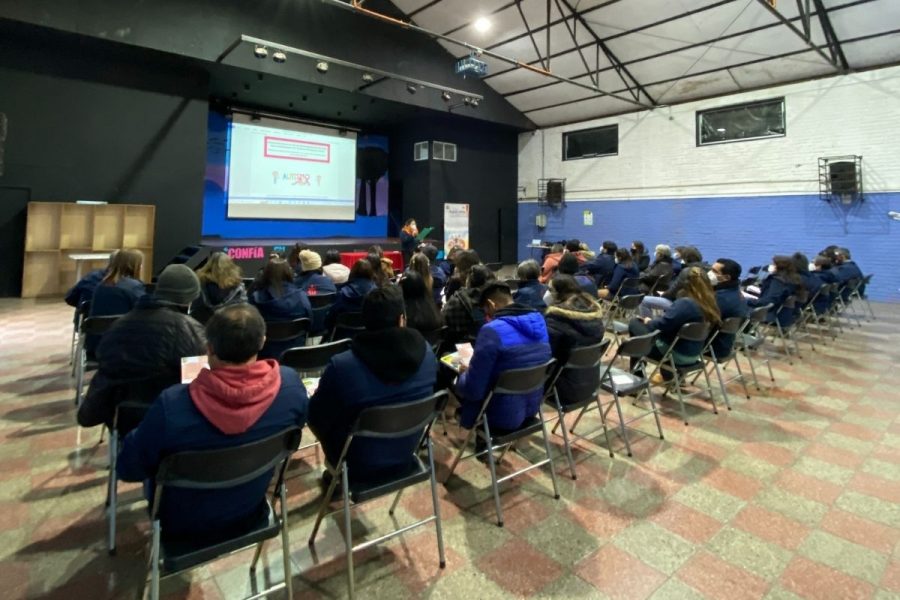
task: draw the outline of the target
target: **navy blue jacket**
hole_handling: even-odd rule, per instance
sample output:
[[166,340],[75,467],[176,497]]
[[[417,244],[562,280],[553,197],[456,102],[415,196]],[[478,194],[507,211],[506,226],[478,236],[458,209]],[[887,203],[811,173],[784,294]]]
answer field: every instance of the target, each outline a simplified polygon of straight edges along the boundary
[[[285,284],[281,296],[277,297],[268,289],[254,291],[250,296],[250,303],[256,306],[263,318],[267,321],[288,321],[301,318],[307,318],[312,319],[312,310],[307,294],[301,289],[291,284]],[[279,342],[267,341],[258,358],[277,358],[287,349],[305,344],[305,335],[290,340]]]
[[90,272],[79,280],[67,293],[65,297],[65,302],[69,305],[77,308],[83,303],[91,300],[96,289],[106,274],[106,269],[98,269]]
[[[360,333],[354,338],[352,349],[333,356],[323,374],[317,389],[310,402],[309,425],[322,445],[329,464],[336,465],[354,423],[362,410],[368,407],[419,400],[433,393],[437,371],[437,361],[428,344],[419,332],[413,329],[399,327],[381,331]],[[412,465],[413,450],[419,439],[419,433],[402,438],[391,440],[360,438],[353,442],[348,457],[348,474],[352,481],[375,481],[391,475],[400,475]]]
[[[155,474],[163,457],[181,451],[223,448],[245,444],[274,434],[291,426],[303,426],[306,421],[308,399],[306,391],[295,370],[280,366],[281,387],[270,407],[245,433],[227,436],[205,418],[192,402],[187,385],[181,384],[170,387],[160,394],[139,426],[125,438],[117,463],[117,476],[124,481],[145,481],[145,497],[152,499]],[[165,537],[225,537],[238,534],[256,525],[265,515],[265,496],[272,473],[267,473],[249,482],[231,489],[208,491],[169,487],[163,495],[160,516]]]
[[[483,326],[477,336],[469,369],[460,375],[455,392],[461,403],[461,425],[469,429],[473,426],[485,398],[496,381],[500,372],[511,369],[530,367],[547,362],[551,357],[548,332],[543,316],[538,312],[516,304],[512,304],[497,312],[494,318]],[[539,408],[543,393],[541,389],[526,395],[494,395],[486,412],[489,426],[507,430],[519,428],[527,419],[535,416]]]
[[362,304],[365,296],[377,286],[372,280],[360,278],[350,280],[339,289],[334,305],[328,315],[326,323],[328,329],[332,328],[338,315],[342,313],[355,312],[361,312],[362,308]]
[[748,304],[754,307],[767,305],[771,303],[773,306],[766,318],[766,323],[774,323],[776,318],[781,327],[791,326],[796,317],[797,310],[781,310],[786,299],[796,292],[797,286],[784,280],[777,274],[773,274],[762,281],[760,295],[757,300],[749,299]]
[[323,274],[315,271],[309,271],[296,276],[294,280],[294,285],[302,290],[309,295],[329,294],[338,292],[333,280]]
[[[623,282],[627,278],[639,278],[639,272],[636,266],[632,263],[632,267],[625,267],[621,264],[616,264],[612,277],[607,287],[609,291],[610,298],[615,296]],[[639,294],[641,290],[637,287],[631,288],[623,288],[619,294],[620,297],[627,295]]]
[[823,284],[822,280],[813,273],[808,271],[801,271],[797,273],[803,281],[803,285],[807,293],[807,302],[817,293]]
[[[650,321],[647,326],[651,331],[658,330],[659,334],[656,342],[660,351],[665,351],[675,339],[682,325],[695,322],[702,322],[704,318],[699,306],[693,299],[684,297],[676,299],[674,303],[668,307],[662,315]],[[700,356],[703,346],[703,341],[695,342],[681,339],[675,348],[675,352],[686,358],[695,359]],[[681,361],[676,357],[676,365],[680,362],[688,362],[687,360]]]
[[430,267],[430,271],[432,278],[432,284],[434,301],[439,309],[442,305],[442,292],[449,278],[449,276],[441,266],[433,263]]
[[222,288],[215,282],[209,281],[201,284],[200,295],[193,303],[191,307],[192,311],[200,307],[204,307],[214,311],[227,305],[245,303],[247,302],[247,293],[243,283],[240,283],[236,286],[228,288]]
[[[144,284],[138,280],[126,277],[121,279],[114,285],[99,284],[96,289],[91,299],[90,316],[101,316],[122,315],[130,312],[137,302],[145,293]],[[85,346],[88,355],[93,355],[100,340],[99,336],[91,335],[86,337]]]
[[[735,317],[745,318],[748,314],[749,310],[747,302],[742,295],[740,290],[739,281],[735,281],[716,286],[716,301],[723,321],[728,318]],[[720,359],[730,355],[734,342],[734,335],[719,333],[714,340],[712,346],[716,356]]]
[[[843,285],[853,279],[858,279],[862,280],[864,276],[856,263],[850,260],[846,260],[841,264],[835,266],[834,269],[839,282]],[[846,300],[849,299],[850,291],[848,287],[841,296]],[[859,293],[864,294],[866,286],[862,285]]]
[[616,266],[615,260],[613,255],[600,253],[593,260],[586,263],[582,266],[582,270],[590,275],[594,280],[598,287],[602,287],[606,285],[612,277]]
[[514,301],[519,304],[536,310],[543,311],[547,306],[544,300],[544,296],[548,288],[537,280],[529,280],[527,281],[520,281],[518,288],[513,294]]
[[[813,279],[818,279],[820,283],[818,287],[827,284],[837,283],[838,279],[833,270],[829,269],[828,270],[814,271],[811,274]],[[826,312],[831,306],[834,300],[834,294],[822,295],[815,300],[814,307],[816,314],[820,315]]]

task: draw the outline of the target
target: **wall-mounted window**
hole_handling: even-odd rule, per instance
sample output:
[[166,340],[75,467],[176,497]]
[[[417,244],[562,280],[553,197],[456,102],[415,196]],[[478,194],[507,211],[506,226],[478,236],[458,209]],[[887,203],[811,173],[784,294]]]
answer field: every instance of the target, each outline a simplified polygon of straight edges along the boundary
[[422,142],[418,142],[414,144],[414,161],[424,161],[428,160],[429,156],[429,144],[426,140]]
[[616,155],[618,154],[618,124],[563,133],[563,161],[571,160]]
[[435,160],[439,160],[455,162],[457,159],[457,149],[456,144],[437,141],[433,141],[433,157]]
[[776,99],[717,108],[696,112],[697,145],[705,145],[786,136],[784,98]]

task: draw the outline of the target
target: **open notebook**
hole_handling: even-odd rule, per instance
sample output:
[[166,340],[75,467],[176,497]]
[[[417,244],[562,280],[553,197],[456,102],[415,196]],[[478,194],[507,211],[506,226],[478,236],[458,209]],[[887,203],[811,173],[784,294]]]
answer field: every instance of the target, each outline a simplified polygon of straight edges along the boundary
[[196,378],[203,369],[209,369],[208,356],[206,355],[197,356],[182,357],[181,362],[181,384],[189,384]]
[[467,368],[468,368],[473,352],[473,348],[471,344],[467,343],[465,344],[456,344],[457,351],[452,353],[447,354],[441,357],[440,361],[450,368],[459,373],[461,366]]

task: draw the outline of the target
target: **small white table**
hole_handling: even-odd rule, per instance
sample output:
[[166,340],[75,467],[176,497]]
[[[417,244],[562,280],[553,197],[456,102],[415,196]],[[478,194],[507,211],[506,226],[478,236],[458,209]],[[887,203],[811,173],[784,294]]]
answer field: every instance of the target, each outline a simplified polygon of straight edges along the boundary
[[75,281],[76,283],[82,279],[82,266],[84,262],[99,260],[109,260],[109,253],[77,253],[75,254],[69,254],[68,258],[75,261],[76,269],[76,276]]

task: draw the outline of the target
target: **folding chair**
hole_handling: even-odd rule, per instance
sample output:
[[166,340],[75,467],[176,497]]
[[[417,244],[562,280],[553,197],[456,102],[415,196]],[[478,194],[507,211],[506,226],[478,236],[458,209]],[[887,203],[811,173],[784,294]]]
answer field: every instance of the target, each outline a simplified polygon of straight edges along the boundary
[[[673,377],[666,385],[664,396],[668,394],[668,389],[674,387],[679,402],[680,412],[685,425],[689,425],[684,399],[706,391],[711,401],[714,414],[718,413],[710,379],[705,367],[705,363],[702,356],[692,363],[679,365],[675,361],[674,352],[677,345],[682,340],[702,343],[706,344],[710,328],[709,324],[705,322],[693,322],[682,325],[674,339],[660,359],[646,358],[647,362],[657,364],[650,376],[651,381],[655,373],[668,373]],[[682,390],[682,384],[687,383],[686,377],[695,372],[702,372],[707,386],[685,395]]]
[[75,318],[73,326],[71,348],[70,363],[72,366],[72,376],[75,377],[76,363],[76,358],[78,347],[78,338],[81,325],[85,318],[89,315],[91,302],[88,300],[81,303],[75,310]]
[[430,345],[435,355],[438,356],[441,347],[448,328],[446,325],[437,329],[427,332],[422,332],[422,334],[425,339]]
[[362,320],[362,314],[359,312],[345,312],[337,315],[336,321],[329,337],[329,341],[336,341],[342,339],[351,339],[357,334],[365,330]]
[[788,341],[793,342],[794,349],[798,358],[802,358],[800,352],[799,345],[794,335],[794,329],[797,323],[797,317],[788,325],[781,325],[780,316],[785,313],[795,313],[798,300],[797,296],[791,295],[785,299],[781,306],[775,309],[776,315],[772,323],[769,323],[764,321],[759,324],[759,328],[761,328],[775,339],[780,340],[785,356],[790,364],[793,365],[792,354]]
[[[372,407],[363,410],[358,417],[345,443],[337,463],[334,467],[326,466],[332,478],[321,504],[308,543],[310,547],[314,546],[316,536],[340,481],[341,487],[344,537],[347,559],[348,592],[350,599],[354,597],[355,590],[353,552],[370,547],[433,521],[436,529],[440,568],[446,568],[442,531],[442,524],[435,475],[433,451],[430,432],[435,420],[447,401],[447,392],[443,391],[417,401]],[[351,519],[351,508],[396,492],[388,514],[393,515],[403,491],[407,488],[429,480],[432,494],[433,515],[409,525],[404,526],[377,538],[353,546]],[[395,439],[407,437],[419,432],[419,440],[411,457],[411,471],[406,475],[375,483],[359,483],[351,481],[347,461],[348,454],[354,440],[362,438]],[[423,462],[419,455],[421,448],[427,452],[427,463]]]
[[[570,442],[564,420],[565,415],[576,410],[583,410],[589,405],[596,403],[603,413],[599,403],[599,371],[602,358],[610,344],[610,340],[606,338],[599,343],[593,345],[573,348],[565,364],[558,365],[550,379],[544,401],[556,410],[558,421],[553,431],[561,424],[564,447],[568,461],[572,479],[577,480],[574,458],[572,454]],[[578,390],[584,392],[583,396],[570,398],[570,402],[562,405],[557,387],[560,379],[571,373],[575,374],[593,371],[598,377],[598,385],[592,389]]]
[[618,345],[620,336],[627,335],[629,331],[628,321],[635,315],[645,296],[644,294],[636,294],[634,295],[628,295],[618,298],[616,303],[612,305],[606,315],[608,320],[607,321],[606,330],[613,334],[617,345]]
[[[555,472],[553,468],[546,422],[542,411],[538,409],[537,416],[527,419],[519,428],[496,437],[492,435],[485,413],[494,395],[522,395],[540,391],[543,394],[556,360],[552,359],[546,363],[535,366],[504,371],[499,374],[496,382],[484,400],[472,428],[461,446],[449,471],[447,481],[451,477],[473,437],[482,439],[486,446],[484,450],[477,450],[467,458],[471,458],[486,453],[491,476],[491,481],[499,527],[503,527],[503,518],[499,495],[499,484],[516,476],[545,465],[551,465],[549,469],[554,491],[554,498],[558,500],[559,494]],[[495,461],[493,451],[499,449],[506,449],[518,440],[539,431],[542,432],[546,458],[500,478],[497,477]]]
[[748,317],[748,322],[743,332],[736,337],[735,343],[739,344],[739,348],[747,359],[750,366],[754,384],[758,390],[762,390],[757,377],[755,367],[752,356],[755,353],[765,354],[763,361],[767,368],[773,385],[776,381],[770,363],[771,359],[765,348],[765,337],[758,332],[756,328],[763,322],[773,306],[771,303],[763,306],[752,309]]
[[499,272],[502,268],[503,264],[498,262],[496,263],[486,263],[485,266],[495,273]]
[[659,276],[650,288],[647,295],[652,295],[656,294],[659,290],[667,290],[671,283],[672,277],[672,273]]
[[305,345],[311,322],[309,317],[283,321],[266,321],[266,338],[264,346],[260,351],[260,357],[276,358],[282,354],[287,348]]
[[862,316],[868,320],[874,320],[875,318],[874,312],[868,299],[860,291],[863,285],[869,285],[873,276],[871,273],[860,279],[854,280],[855,283],[850,290],[849,299],[849,303],[851,307],[855,304],[860,304],[865,303],[871,319],[865,314],[865,310],[860,309]]
[[[256,550],[249,570],[253,574],[266,540],[281,536],[285,581],[251,597],[262,598],[275,591],[286,589],[288,598],[292,597],[291,567],[286,502],[286,488],[283,482],[284,472],[289,458],[299,445],[301,432],[299,427],[291,427],[268,437],[239,446],[210,450],[184,451],[170,455],[163,460],[156,473],[154,496],[151,513],[152,531],[149,570],[152,600],[159,600],[159,580],[255,545]],[[271,500],[266,498],[268,517],[266,522],[246,533],[224,541],[208,545],[186,541],[168,542],[163,540],[159,514],[164,488],[185,488],[211,491],[231,488],[247,483],[263,476],[270,472],[276,483]],[[276,499],[279,509],[275,512]]]
[[108,453],[109,459],[109,468],[106,505],[107,509],[108,539],[108,555],[116,555],[116,528],[118,504],[117,491],[118,493],[116,470],[120,440],[129,432],[137,427],[150,408],[152,404],[142,402],[126,400],[117,405],[109,435]]
[[80,324],[75,359],[75,386],[76,390],[75,401],[76,407],[80,407],[83,395],[84,376],[86,372],[95,370],[100,366],[97,362],[88,360],[85,345],[88,335],[103,335],[121,315],[111,315],[109,316],[97,316],[84,318]]
[[[612,396],[612,401],[604,403],[598,399],[598,407],[610,457],[614,457],[608,433],[608,416],[613,407],[617,410],[618,427],[626,448],[627,456],[633,456],[627,431],[631,423],[652,414],[655,420],[660,439],[664,439],[657,407],[650,391],[649,379],[644,375],[645,359],[652,349],[659,332],[655,331],[647,334],[626,339],[618,347],[615,354],[602,372],[600,379],[600,389]],[[646,391],[650,407],[638,415],[626,420],[621,405],[621,396],[634,396],[633,405],[638,407],[638,402]],[[577,416],[569,431],[572,435],[576,435],[575,429],[583,417],[593,406],[587,403]],[[627,359],[634,364],[627,371],[614,366],[618,358]],[[583,439],[592,434],[583,434],[576,437]]]
[[[714,368],[727,409],[732,410],[725,385],[733,381],[739,380],[743,387],[746,398],[751,399],[744,376],[737,358],[737,340],[749,323],[748,319],[736,316],[726,318],[708,340],[703,352],[704,369],[708,370],[710,366]],[[724,356],[717,356],[713,344],[719,335],[734,335],[734,341],[728,354]],[[725,381],[722,372],[732,361],[738,371],[738,375]],[[699,372],[694,378],[692,385],[699,376]]]
[[336,301],[337,293],[330,293],[328,294],[318,294],[309,296],[312,312],[310,332],[310,336],[323,336],[326,332],[326,328],[325,324],[332,307]]

